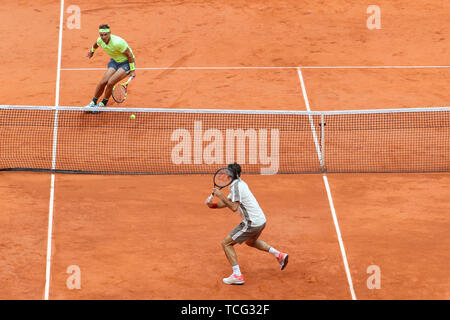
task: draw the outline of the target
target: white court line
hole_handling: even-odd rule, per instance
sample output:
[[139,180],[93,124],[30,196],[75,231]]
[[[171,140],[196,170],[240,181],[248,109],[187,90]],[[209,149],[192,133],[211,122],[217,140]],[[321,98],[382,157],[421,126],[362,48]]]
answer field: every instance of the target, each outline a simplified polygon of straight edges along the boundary
[[[140,67],[142,68],[136,67],[136,70],[235,70],[256,69],[295,69],[298,67],[216,67],[212,67]],[[91,71],[106,70],[106,68],[62,68],[61,71]]]
[[323,179],[326,189],[330,207],[337,235],[341,253],[349,286],[351,294],[353,300],[357,300],[354,290],[350,271],[348,263],[345,249],[337,217],[332,197],[330,188],[326,174],[324,174]]
[[[55,180],[55,174],[52,172],[51,180],[49,208],[48,231],[46,263],[46,280],[45,284],[44,301],[49,299],[51,272],[52,241],[53,223],[54,202]],[[59,105],[60,89],[60,75],[61,65],[62,43],[63,26],[64,4],[64,0],[61,0],[59,34],[58,54],[57,69],[56,87],[55,100],[55,106],[58,107]],[[52,169],[54,170],[56,167],[57,136],[58,132],[58,111],[56,108],[55,112],[54,123],[53,137],[52,160]]]
[[[346,274],[351,295],[353,300],[357,300],[354,290],[350,271],[346,255],[346,253],[339,226],[337,217],[332,198],[331,192],[326,174],[324,172],[323,178],[328,198],[333,220],[338,240],[343,261]],[[300,82],[305,103],[308,112],[310,112],[310,106],[308,97],[306,92],[306,88],[302,74],[301,68],[297,68],[297,71]],[[319,160],[322,167],[322,157],[319,146],[319,142],[317,138],[314,124],[311,115],[310,120],[314,141],[318,155]]]
[[[315,127],[312,115],[308,115],[312,132],[315,145],[316,151],[318,155],[321,168],[323,168],[323,164],[322,155],[320,148],[319,142],[317,136]],[[302,92],[304,99],[306,108],[308,112],[312,112],[311,111],[304,81],[301,70],[301,68],[297,68],[297,71],[301,86]]]
[[435,69],[446,68],[450,68],[450,66],[441,66],[435,65],[433,66],[310,66],[300,67],[303,69]]
[[[445,69],[450,68],[450,66],[442,66],[437,65],[433,66],[256,66],[252,67],[236,66],[214,67],[216,66],[206,67],[140,67],[142,68],[137,67],[136,70],[243,70],[286,69],[299,69],[297,68],[306,69]],[[99,71],[106,70],[106,68],[61,68],[60,71]]]

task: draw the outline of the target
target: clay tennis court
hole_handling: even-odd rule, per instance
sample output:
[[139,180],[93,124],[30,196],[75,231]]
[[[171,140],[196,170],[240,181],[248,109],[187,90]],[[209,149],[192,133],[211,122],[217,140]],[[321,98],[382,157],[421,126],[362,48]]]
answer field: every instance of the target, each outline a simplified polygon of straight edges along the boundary
[[[174,175],[87,175],[26,172],[0,172],[0,299],[266,299],[270,300],[341,299],[450,299],[449,251],[450,244],[449,195],[450,174],[446,173],[358,173],[247,175],[243,165],[243,176],[266,214],[268,222],[261,238],[289,254],[289,265],[282,272],[272,256],[245,246],[237,246],[236,251],[246,282],[244,286],[226,286],[221,280],[232,272],[221,247],[221,242],[229,231],[240,222],[239,216],[227,210],[210,210],[203,203],[212,190],[212,176],[204,174]],[[64,3],[62,21],[60,1],[3,1],[0,5],[4,47],[11,51],[6,71],[0,77],[8,85],[0,105],[83,106],[88,104],[110,58],[99,49],[90,61],[85,55],[98,36],[98,24],[109,23],[113,33],[126,39],[136,56],[137,76],[133,81],[124,108],[169,108],[322,111],[448,106],[447,88],[450,80],[448,6],[431,1],[376,1],[382,12],[382,29],[370,31],[366,25],[368,4],[361,1],[275,1],[156,1],[80,1]],[[81,269],[81,289],[68,290],[68,267],[74,265]],[[67,27],[69,5],[81,8],[81,24],[79,30]],[[369,266],[378,266],[381,273],[381,288],[368,289]],[[20,138],[2,135],[0,151],[12,153]]]

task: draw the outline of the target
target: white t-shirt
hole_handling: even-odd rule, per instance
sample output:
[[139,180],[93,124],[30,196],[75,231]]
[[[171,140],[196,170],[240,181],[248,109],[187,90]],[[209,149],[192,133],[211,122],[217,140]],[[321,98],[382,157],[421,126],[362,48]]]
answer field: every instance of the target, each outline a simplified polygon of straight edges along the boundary
[[249,221],[251,226],[260,226],[267,222],[264,213],[259,205],[257,201],[251,192],[248,186],[244,181],[239,178],[232,182],[230,186],[230,193],[227,197],[233,202],[239,201],[240,203],[239,209],[238,211],[241,217],[244,224],[249,225]]

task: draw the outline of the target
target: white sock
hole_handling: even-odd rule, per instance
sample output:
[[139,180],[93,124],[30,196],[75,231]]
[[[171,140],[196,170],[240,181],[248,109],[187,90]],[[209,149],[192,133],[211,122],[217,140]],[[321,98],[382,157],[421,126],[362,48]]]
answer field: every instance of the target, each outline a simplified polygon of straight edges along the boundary
[[242,275],[241,274],[241,272],[239,266],[239,265],[234,265],[233,267],[232,265],[233,273],[234,274],[238,276]]
[[273,254],[275,257],[276,258],[278,258],[280,252],[272,247],[269,249],[269,253]]

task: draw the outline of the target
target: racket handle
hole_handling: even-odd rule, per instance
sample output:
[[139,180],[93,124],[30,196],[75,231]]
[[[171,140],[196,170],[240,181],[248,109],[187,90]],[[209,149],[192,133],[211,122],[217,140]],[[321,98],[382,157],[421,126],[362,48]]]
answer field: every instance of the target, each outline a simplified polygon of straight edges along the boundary
[[128,80],[127,83],[129,83],[134,77],[135,76],[131,76]]
[[209,205],[212,201],[213,195],[211,195],[206,199],[205,204]]

